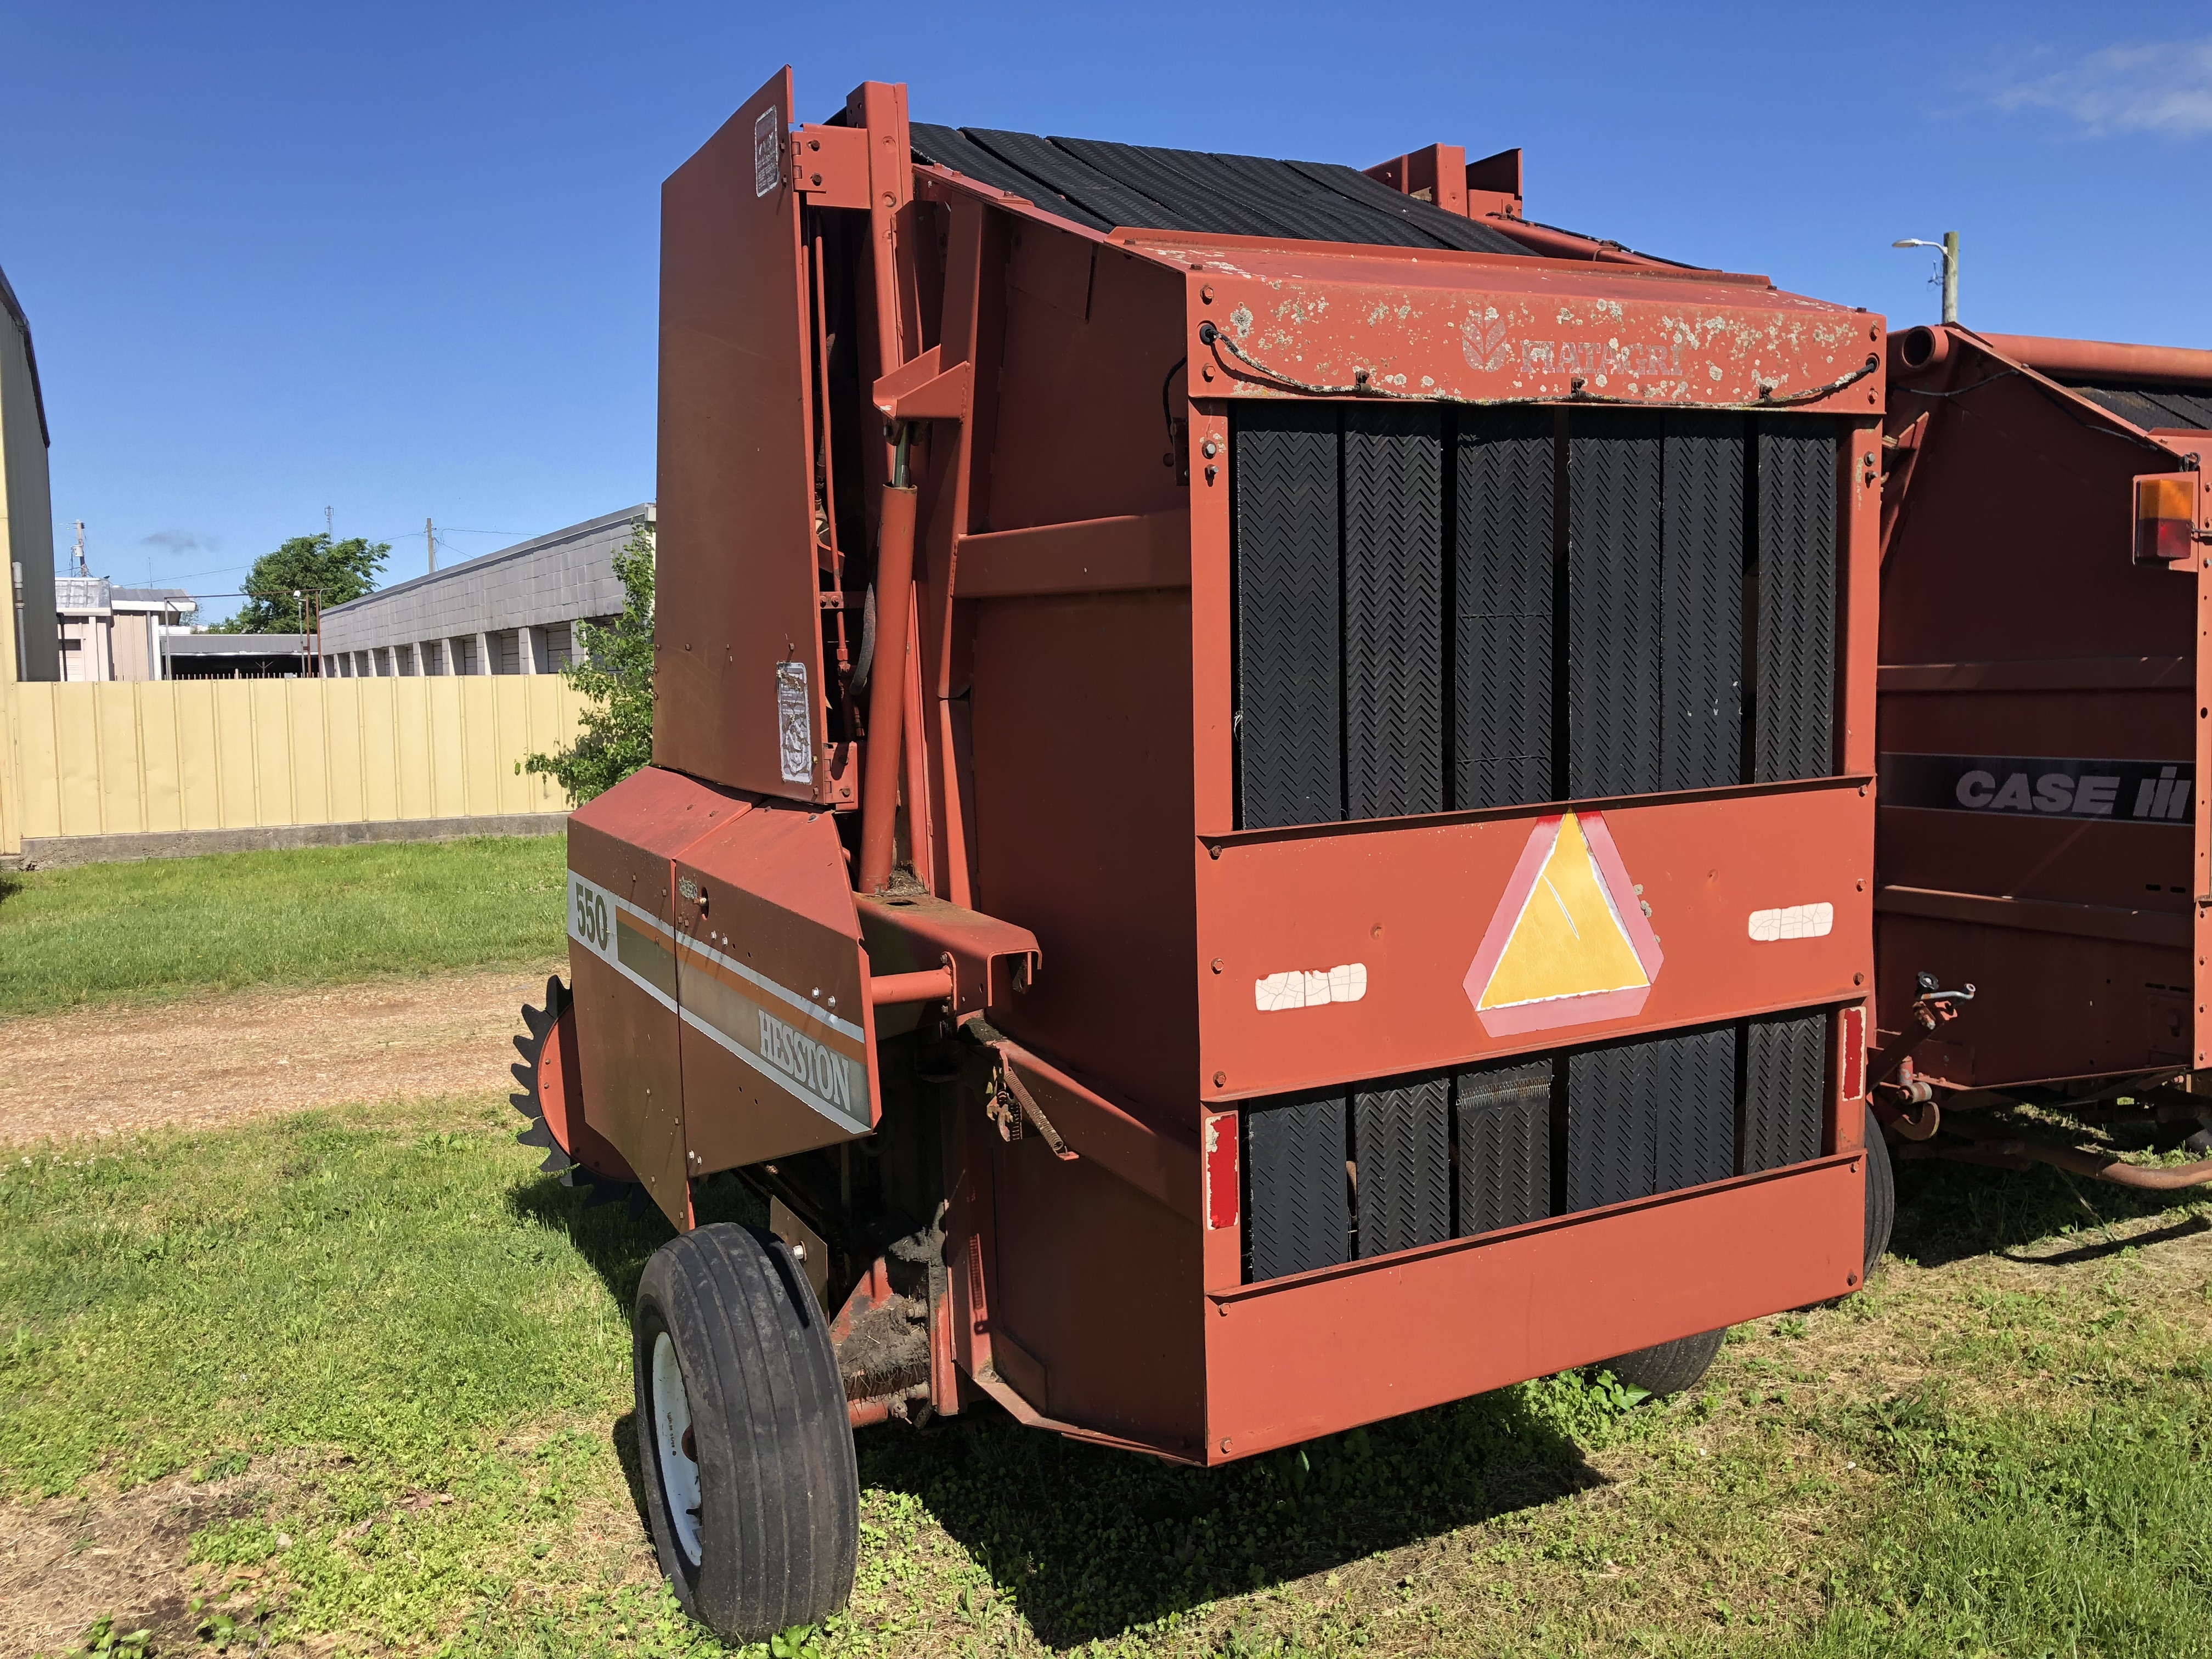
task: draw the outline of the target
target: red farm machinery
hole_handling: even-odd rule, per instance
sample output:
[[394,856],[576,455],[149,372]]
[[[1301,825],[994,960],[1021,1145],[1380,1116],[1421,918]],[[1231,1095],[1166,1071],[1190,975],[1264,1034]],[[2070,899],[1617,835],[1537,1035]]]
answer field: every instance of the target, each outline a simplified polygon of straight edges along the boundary
[[[572,984],[530,1012],[523,1103],[549,1171],[649,1197],[679,1231],[647,1267],[635,1306],[636,1393],[647,1506],[661,1561],[687,1607],[730,1637],[822,1618],[849,1591],[858,1528],[853,1426],[993,1402],[1036,1428],[1198,1465],[1219,1463],[1559,1370],[1607,1360],[1661,1392],[1695,1380],[1730,1323],[1850,1292],[1887,1234],[1887,1170],[1863,1099],[1873,949],[1877,575],[1887,334],[1881,318],[1527,222],[1516,151],[1472,162],[1447,145],[1359,169],[909,123],[902,87],[865,84],[824,124],[794,125],[789,72],[777,75],[666,183],[663,201],[655,764],[575,811],[569,830]],[[699,1182],[733,1170],[769,1201],[767,1229],[693,1224]]]
[[[2212,817],[2202,791],[2212,729],[2212,503],[2202,479],[2212,447],[2212,351],[1978,333],[1948,324],[1893,337],[1882,513],[1876,920],[1879,984],[1874,1105],[1905,1157],[1943,1157],[2018,1169],[2036,1162],[2130,1187],[2171,1189],[2212,1182],[2212,1161],[2154,1165],[2119,1156],[2124,1146],[2172,1140],[2212,1153],[2212,1097],[2188,1085],[2212,1060]],[[2051,1115],[2106,1135],[2094,1146],[2050,1135]]]

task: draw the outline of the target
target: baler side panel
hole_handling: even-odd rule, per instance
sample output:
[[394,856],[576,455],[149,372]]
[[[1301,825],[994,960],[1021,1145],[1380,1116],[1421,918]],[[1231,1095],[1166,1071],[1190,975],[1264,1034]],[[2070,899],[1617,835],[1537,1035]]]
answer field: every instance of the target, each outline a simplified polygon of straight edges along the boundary
[[689,1204],[670,861],[682,848],[752,807],[671,773],[649,767],[572,811],[568,825],[570,961],[577,1011],[578,1054],[586,1121],[623,1155],[659,1208],[679,1227],[688,1224]]
[[656,611],[656,763],[734,788],[805,800],[817,799],[823,731],[822,638],[814,525],[810,334],[799,231],[799,197],[783,160],[793,96],[788,70],[773,78],[665,183],[663,194],[659,368],[659,590]]
[[[1193,1292],[1200,1276],[1200,1232],[1188,1221],[1118,1178],[1094,1159],[1059,1160],[1039,1138],[1030,1136],[1010,1145],[989,1136],[995,1273],[990,1286],[989,1318],[994,1363],[1045,1415],[1196,1457],[1205,1424],[1204,1304]],[[1006,1339],[1042,1369],[1042,1389],[1006,1351]]]
[[1110,244],[1097,245],[1083,313],[1075,309],[1073,287],[1047,279],[1034,239],[1084,240],[1032,222],[1023,222],[1012,258],[1032,287],[1006,289],[1003,359],[991,458],[988,527],[998,531],[1188,508],[1192,493],[1178,464],[1163,463],[1173,448],[1163,402],[1181,398],[1183,295],[1174,276]]
[[[1533,1377],[1601,1361],[1629,1349],[1839,1296],[1858,1284],[1865,1193],[1863,1156],[1847,1152],[1812,1166],[1738,1181],[1719,1189],[1642,1200],[1597,1216],[1547,1222],[1372,1264],[1352,1265],[1210,1297],[1218,1312],[1204,1321],[1209,1389],[1208,1455],[1218,1460],[1253,1454]],[[1692,1264],[1725,1262],[1725,1271],[1696,1271]]]
[[766,805],[693,843],[675,861],[675,903],[684,1103],[693,1176],[747,1165],[864,1136],[880,1117],[870,1009],[857,917],[835,824],[829,814]]
[[1182,1121],[1195,1118],[1189,1083],[1196,1053],[1189,793],[1190,605],[1186,590],[1155,589],[1122,593],[976,601],[972,699],[975,798],[981,872],[978,908],[1030,927],[1042,947],[1043,966],[1030,990],[994,1014],[1009,1034]]

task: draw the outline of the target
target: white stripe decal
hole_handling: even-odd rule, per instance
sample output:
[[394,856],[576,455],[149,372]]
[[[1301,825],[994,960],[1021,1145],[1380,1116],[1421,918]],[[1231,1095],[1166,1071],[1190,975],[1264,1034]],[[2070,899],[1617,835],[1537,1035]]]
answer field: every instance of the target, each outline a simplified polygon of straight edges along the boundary
[[801,1012],[855,1040],[865,1043],[866,1033],[862,1027],[830,1011],[821,1003],[769,979],[696,936],[684,939],[684,948],[705,957],[779,999]]
[[[679,962],[677,934],[664,922],[572,871],[569,874],[568,930],[570,939],[605,962],[659,1004],[849,1134],[870,1134],[867,1077],[863,1063],[808,1036],[742,991],[697,967],[686,968]],[[681,945],[817,1022],[865,1044],[865,1030],[696,939],[684,939]],[[620,919],[626,915],[651,938],[653,947],[667,951],[680,988],[700,1006],[682,1006],[620,958]]]
[[[702,1019],[689,1008],[678,1011],[680,1018],[833,1123],[854,1135],[872,1133],[872,1126],[866,1119],[847,1112],[728,1034]],[[857,1066],[845,1057],[823,1049],[846,1067],[857,1072]],[[865,1079],[858,1085],[865,1091]]]

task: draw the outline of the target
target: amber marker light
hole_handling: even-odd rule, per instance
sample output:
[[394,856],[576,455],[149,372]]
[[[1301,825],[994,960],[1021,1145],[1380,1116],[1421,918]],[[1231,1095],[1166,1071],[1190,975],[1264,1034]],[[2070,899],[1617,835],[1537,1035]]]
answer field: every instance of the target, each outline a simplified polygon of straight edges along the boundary
[[2140,564],[2176,564],[2191,557],[2196,527],[2198,478],[2194,473],[2141,476],[2135,479],[2135,516],[2134,560]]

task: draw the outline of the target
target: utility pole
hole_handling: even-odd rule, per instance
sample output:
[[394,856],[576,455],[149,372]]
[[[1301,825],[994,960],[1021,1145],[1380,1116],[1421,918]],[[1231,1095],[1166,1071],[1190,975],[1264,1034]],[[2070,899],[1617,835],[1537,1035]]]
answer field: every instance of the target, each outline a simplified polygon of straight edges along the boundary
[[326,526],[325,540],[334,543],[334,522],[332,508],[327,504],[325,509]]
[[428,573],[435,574],[435,550],[434,529],[431,519],[426,516],[425,526],[426,555]]
[[1956,324],[1957,316],[1959,234],[1954,231],[1946,231],[1939,243],[1912,238],[1900,239],[1891,245],[1897,248],[1939,248],[1942,255],[1941,291],[1942,295],[1942,321],[1946,324]]
[[75,522],[74,569],[73,574],[81,577],[89,576],[84,546],[84,522],[80,520]]

